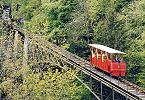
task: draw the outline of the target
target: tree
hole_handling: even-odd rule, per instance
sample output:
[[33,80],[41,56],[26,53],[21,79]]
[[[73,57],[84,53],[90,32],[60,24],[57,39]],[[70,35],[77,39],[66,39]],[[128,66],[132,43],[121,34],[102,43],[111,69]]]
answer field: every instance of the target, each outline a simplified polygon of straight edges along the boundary
[[[89,48],[88,48],[87,44],[92,43],[96,43],[105,45],[128,53],[124,57],[127,63],[128,75],[132,81],[131,77],[135,77],[138,82],[138,77],[140,77],[140,73],[143,73],[145,60],[144,59],[144,44],[145,46],[144,39],[144,31],[145,33],[144,24],[145,20],[144,16],[145,14],[144,7],[145,5],[144,0],[135,0],[137,1],[131,0],[30,0],[13,0],[12,4],[13,8],[13,15],[16,19],[22,17],[25,19],[24,27],[30,31],[36,34],[42,34],[46,36],[50,41],[68,49],[70,51],[80,56],[82,56],[88,59]],[[2,1],[5,2],[10,2],[10,0]]]
[[[78,95],[81,90],[82,86],[78,86],[73,82],[75,79],[74,75],[75,75],[74,71],[63,72],[59,72],[56,70],[55,72],[50,69],[48,69],[48,71],[41,73],[33,73],[32,69],[31,71],[30,69],[25,76],[18,72],[16,73],[18,74],[15,81],[10,80],[12,79],[6,78],[1,84],[1,88],[6,95],[6,98],[9,99],[33,99],[58,100],[62,99],[77,100],[81,98],[81,97],[82,96]],[[27,70],[22,70],[25,71]]]
[[[24,57],[23,50],[23,43],[21,38],[18,38],[18,43],[19,47],[17,48],[17,52],[11,52],[11,50],[14,50],[12,39],[12,34],[11,36],[3,37],[9,45],[2,45],[1,49],[3,53],[3,49],[6,47],[7,51],[3,57],[4,61],[3,59],[2,61],[0,57],[0,65],[1,63],[0,70],[1,68],[0,91],[1,95],[0,98],[3,99],[35,99],[58,100],[62,99],[71,100],[79,100],[82,98],[84,98],[84,94],[88,94],[89,96],[89,93],[80,83],[76,82],[76,76],[78,71],[73,69],[68,71],[66,71],[58,67],[64,67],[68,65],[60,66],[62,65],[57,65],[56,62],[51,62],[56,60],[53,59],[57,59],[54,52],[53,54],[50,53],[49,48],[46,44],[48,44],[47,40],[45,38],[43,39],[40,37],[36,37],[40,39],[35,39],[35,37],[29,37],[30,38],[29,45],[29,54],[27,65],[23,63],[23,55]],[[51,54],[52,58],[49,58]],[[52,61],[49,60],[51,59]]]

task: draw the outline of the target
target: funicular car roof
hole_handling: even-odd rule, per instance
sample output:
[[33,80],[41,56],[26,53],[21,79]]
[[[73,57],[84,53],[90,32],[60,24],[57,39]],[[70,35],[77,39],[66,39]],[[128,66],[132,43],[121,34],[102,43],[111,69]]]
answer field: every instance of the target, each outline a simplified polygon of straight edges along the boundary
[[105,51],[109,53],[116,54],[126,54],[126,53],[119,51],[109,47],[103,45],[97,44],[87,44],[90,46],[101,50]]

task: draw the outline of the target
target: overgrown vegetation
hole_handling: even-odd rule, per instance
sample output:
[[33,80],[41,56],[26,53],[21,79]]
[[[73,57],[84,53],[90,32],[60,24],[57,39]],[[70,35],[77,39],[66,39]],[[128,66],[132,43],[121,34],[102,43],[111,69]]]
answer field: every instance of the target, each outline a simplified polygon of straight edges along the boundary
[[0,2],[6,3],[6,4],[10,3],[12,7],[12,13],[13,19],[17,19],[22,18],[25,20],[24,23],[18,24],[22,27],[26,28],[31,32],[35,34],[39,34],[44,35],[52,42],[63,47],[76,54],[87,59],[88,59],[89,49],[87,45],[89,43],[96,43],[105,45],[128,53],[124,57],[124,59],[127,63],[127,79],[145,88],[145,27],[145,17],[144,19],[145,13],[145,4],[144,0],[3,0]]
[[22,50],[26,47],[23,47],[23,41],[22,43],[23,38],[19,35],[20,36],[16,39],[18,40],[13,41],[15,31],[12,30],[8,32],[7,30],[3,29],[3,33],[7,32],[10,33],[6,35],[2,35],[3,37],[1,40],[1,49],[0,55],[1,53],[0,60],[0,68],[1,72],[0,77],[0,98],[3,99],[33,99],[54,100],[79,100],[85,98],[90,98],[90,92],[86,89],[84,87],[81,83],[76,80],[76,78],[78,71],[75,69],[67,70],[67,71],[61,68],[62,67],[64,68],[70,66],[66,64],[62,65],[60,64],[64,62],[57,62],[56,60],[58,55],[50,53],[49,49],[46,45],[48,44],[47,39],[35,36],[36,35],[29,36],[28,40],[29,40],[28,60],[26,60],[24,51]]

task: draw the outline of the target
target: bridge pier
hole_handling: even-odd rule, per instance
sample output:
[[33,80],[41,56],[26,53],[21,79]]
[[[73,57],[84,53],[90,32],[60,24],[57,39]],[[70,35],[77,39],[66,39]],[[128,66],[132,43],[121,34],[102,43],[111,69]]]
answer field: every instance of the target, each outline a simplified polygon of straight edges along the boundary
[[14,53],[14,59],[13,57],[14,61],[14,67],[16,62],[18,51],[18,38],[19,36],[18,31],[15,30],[14,37],[14,42],[13,47],[14,45],[13,49]]
[[92,78],[90,74],[90,88],[92,91]]
[[27,66],[28,56],[28,43],[26,35],[24,39],[24,43],[23,52],[24,50],[23,59],[23,65],[26,66]]
[[114,90],[112,86],[112,96],[113,100],[115,100],[115,96],[114,98],[115,94],[114,96]]
[[[58,59],[62,59],[58,61],[59,62],[66,62],[61,64],[65,67],[62,68],[65,69],[67,72],[66,67],[65,63],[66,64],[67,62],[67,65],[69,64],[81,71],[81,79],[76,76],[76,77],[91,93],[98,99],[102,98],[101,99],[103,100],[105,98],[106,100],[106,97],[104,95],[104,91],[106,88],[106,87],[110,88],[108,90],[113,92],[109,92],[109,93],[107,98],[115,100],[117,97],[115,96],[119,94],[122,95],[122,96],[120,100],[127,100],[131,98],[131,99],[138,100],[135,98],[139,98],[139,97],[142,94],[133,94],[133,92],[131,91],[127,91],[125,90],[129,90],[125,88],[127,87],[122,87],[128,85],[125,83],[123,83],[119,80],[117,80],[111,77],[110,76],[103,73],[92,67],[89,63],[89,62],[83,60],[75,55],[72,54],[58,47],[57,46],[50,43],[46,40],[46,44],[45,42],[43,45],[38,43],[38,41],[42,41],[38,39],[36,44],[42,49],[42,45],[44,49],[45,47],[46,53],[47,51],[46,55],[44,55],[48,62],[51,63],[51,61],[54,65],[56,63],[57,66],[59,66],[59,63],[57,63],[57,60]],[[23,63],[27,65],[28,57],[28,39],[24,34],[24,48],[23,46],[24,57],[23,61],[25,62],[26,63]],[[99,94],[94,92],[93,89],[93,83],[92,81],[93,79],[99,82],[100,82],[99,85],[101,87],[98,87],[100,91],[99,90]],[[87,81],[85,85],[85,80],[84,82],[83,77],[84,77],[88,80]],[[128,86],[127,88],[129,87],[129,89],[134,89],[130,87],[132,86]],[[89,77],[84,76],[83,74],[83,73],[87,75]],[[48,57],[49,55],[50,60],[49,62]],[[138,92],[135,89],[133,90],[136,92]],[[35,53],[33,54],[37,56],[37,54]],[[31,38],[33,38],[32,36]],[[35,47],[34,49],[36,49]],[[40,49],[39,51],[41,51]],[[39,53],[38,51],[37,53]],[[36,60],[38,60],[37,58]],[[89,84],[90,82],[90,86]],[[38,47],[37,48],[38,50]],[[54,58],[56,59],[53,59]],[[121,84],[123,85],[120,85]]]
[[100,92],[101,95],[101,100],[103,100],[103,88],[101,80],[100,83],[101,91],[100,89],[101,93]]

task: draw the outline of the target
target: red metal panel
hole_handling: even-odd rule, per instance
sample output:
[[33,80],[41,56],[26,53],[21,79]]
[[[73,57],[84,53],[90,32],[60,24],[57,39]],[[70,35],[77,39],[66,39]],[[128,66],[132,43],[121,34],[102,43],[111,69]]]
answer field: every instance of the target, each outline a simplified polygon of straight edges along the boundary
[[110,71],[111,69],[112,76],[125,76],[126,72],[126,63],[125,63],[111,62],[113,63],[110,65],[112,65]]
[[112,71],[111,75],[112,73],[112,76],[120,76],[120,73],[117,71]]
[[120,76],[120,72],[118,71],[120,71],[120,67],[118,62],[112,62],[111,66],[112,65],[110,70],[111,70],[112,77],[113,76]]
[[93,62],[93,66],[94,64],[95,66],[96,60],[95,58],[97,57],[94,57],[92,58]]
[[103,61],[102,64],[101,69],[102,67],[102,70],[106,71],[105,61]]
[[98,60],[96,54],[92,59],[92,55],[90,55],[90,60],[91,64],[96,66],[97,68],[102,69],[102,70],[112,74],[112,76],[125,76],[126,74],[126,63],[122,62],[118,63],[120,62],[113,62],[110,60],[104,59],[104,61],[102,61],[102,57],[99,57]]
[[126,63],[122,62],[120,63],[121,69],[121,76],[126,76]]
[[90,62],[92,65],[92,55],[90,55]]
[[106,58],[106,60],[104,60],[103,64],[104,62],[104,70],[109,73],[110,73],[110,69],[109,62]]
[[102,68],[102,59],[100,57],[98,60],[98,66],[101,70]]
[[90,58],[92,62],[91,64],[94,65],[96,65],[97,61],[96,58],[98,57],[94,56],[96,57],[91,58],[93,57]]
[[112,62],[111,65],[110,71],[111,70],[112,71],[120,69],[119,68],[119,64],[116,62]]

